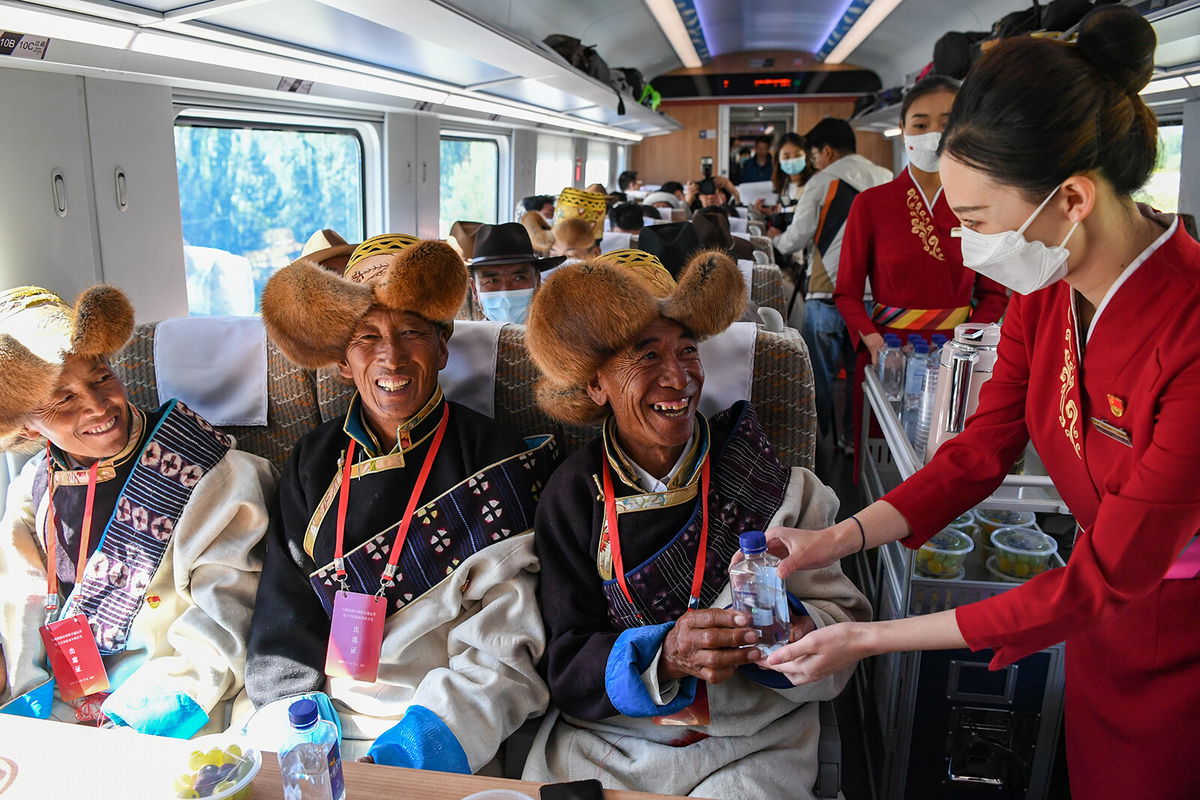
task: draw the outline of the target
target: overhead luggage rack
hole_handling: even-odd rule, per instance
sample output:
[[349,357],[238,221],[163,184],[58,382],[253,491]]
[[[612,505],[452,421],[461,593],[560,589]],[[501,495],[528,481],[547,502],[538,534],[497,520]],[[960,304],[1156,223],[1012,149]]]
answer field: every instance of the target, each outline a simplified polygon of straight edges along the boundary
[[[1061,724],[1064,650],[1060,643],[994,673],[987,668],[991,653],[962,650],[886,654],[859,664],[855,679],[861,697],[873,699],[878,725],[866,725],[864,734],[878,797],[884,800],[938,796],[1042,799],[1049,796]],[[894,542],[855,557],[850,570],[871,599],[877,620],[897,619],[947,610],[995,596],[1018,585],[993,579],[978,563],[970,562],[962,579],[929,578],[915,571],[916,551]],[[865,395],[860,482],[867,503],[874,502],[922,467],[874,372],[867,370],[862,384]],[[991,497],[979,504],[979,508],[1047,513],[1069,513],[1048,475],[1010,475]],[[1051,568],[1065,566],[1057,553],[1051,558]]]

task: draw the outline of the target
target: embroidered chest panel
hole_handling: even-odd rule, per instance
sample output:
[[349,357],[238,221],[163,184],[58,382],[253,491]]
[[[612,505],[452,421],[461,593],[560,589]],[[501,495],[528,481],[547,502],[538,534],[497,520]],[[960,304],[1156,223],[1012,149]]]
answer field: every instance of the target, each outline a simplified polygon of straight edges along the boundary
[[[552,436],[538,437],[531,449],[477,472],[438,498],[417,509],[393,584],[385,593],[389,614],[399,611],[452,574],[462,562],[483,549],[532,528],[536,503],[557,459],[557,444]],[[395,540],[397,522],[345,555],[347,581],[350,591],[371,594],[379,592],[381,575]],[[341,588],[335,577],[335,565],[331,562],[310,574],[310,582],[330,616],[336,591]],[[386,481],[386,472],[372,479]]]
[[[780,464],[768,439],[759,426],[753,408],[748,404],[713,468],[713,478],[710,496],[710,524],[708,550],[700,601],[700,607],[710,606],[728,582],[728,564],[739,547],[738,540],[741,532],[764,529],[782,505],[791,471]],[[676,620],[686,611],[699,542],[701,521],[700,504],[696,501],[696,509],[683,529],[651,559],[626,574],[627,584],[635,602],[631,604],[614,578],[603,583],[610,621],[617,630]],[[624,516],[622,522],[634,530],[637,524],[653,525],[653,511]]]
[[133,621],[145,600],[145,592],[166,553],[170,539],[196,485],[223,458],[233,441],[181,403],[176,403],[164,417],[141,452],[116,505],[115,512],[104,531],[102,541],[87,563],[83,579],[67,602],[62,616],[84,614],[89,620],[101,653],[107,655],[124,651]]
[[937,234],[933,219],[918,191],[914,188],[908,188],[906,195],[906,205],[910,214],[911,232],[921,240],[924,251],[932,257],[940,261],[945,261],[945,256],[940,244],[940,238]]
[[1067,326],[1064,333],[1063,356],[1063,365],[1059,375],[1060,385],[1059,410],[1058,423],[1070,443],[1076,456],[1082,460],[1081,425],[1081,412],[1076,398],[1079,375],[1073,329]]

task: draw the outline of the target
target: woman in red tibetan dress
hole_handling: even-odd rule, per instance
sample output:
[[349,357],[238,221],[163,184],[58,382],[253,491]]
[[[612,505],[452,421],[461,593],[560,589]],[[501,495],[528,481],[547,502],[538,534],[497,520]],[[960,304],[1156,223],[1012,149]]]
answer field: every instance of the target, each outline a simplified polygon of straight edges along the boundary
[[[892,182],[864,191],[856,198],[846,222],[835,299],[857,353],[857,385],[854,391],[854,421],[856,447],[863,400],[861,384],[863,374],[884,344],[883,334],[896,333],[903,341],[910,334],[919,334],[928,340],[935,332],[953,338],[953,327],[964,322],[999,322],[1008,301],[1005,287],[964,267],[958,242],[949,233],[959,223],[942,193],[937,147],[957,91],[957,81],[934,75],[918,83],[906,95],[902,105],[901,118],[909,164]],[[875,299],[869,311],[863,301],[868,279]]]

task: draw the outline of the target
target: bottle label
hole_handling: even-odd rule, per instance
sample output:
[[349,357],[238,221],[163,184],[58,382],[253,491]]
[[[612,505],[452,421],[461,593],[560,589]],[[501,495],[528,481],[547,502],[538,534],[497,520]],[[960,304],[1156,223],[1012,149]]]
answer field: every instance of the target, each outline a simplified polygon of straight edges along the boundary
[[328,765],[330,781],[331,796],[332,800],[341,800],[344,796],[345,787],[341,761],[339,744],[335,741],[328,750]]

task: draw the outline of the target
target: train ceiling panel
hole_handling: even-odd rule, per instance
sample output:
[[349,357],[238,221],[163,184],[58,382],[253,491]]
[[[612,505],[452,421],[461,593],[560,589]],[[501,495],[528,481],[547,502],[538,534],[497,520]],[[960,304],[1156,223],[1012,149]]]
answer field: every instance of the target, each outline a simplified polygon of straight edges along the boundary
[[[502,3],[478,5],[479,16],[446,0],[185,0],[57,0],[53,2],[0,1],[0,28],[52,38],[44,69],[121,70],[191,89],[209,88],[262,95],[277,87],[311,81],[311,102],[322,103],[352,102],[365,107],[429,110],[523,124],[548,125],[586,135],[601,135],[627,141],[680,129],[678,123],[625,97],[624,114],[617,114],[620,98],[612,86],[577,70],[539,40],[545,33],[558,32],[587,36],[587,29],[606,34],[613,66],[645,66],[672,50],[642,0],[614,0],[599,17],[582,2],[549,4],[557,13],[506,12]],[[515,30],[505,22],[540,20],[540,29]]]
[[515,77],[512,72],[484,63],[463,52],[426,41],[419,37],[419,26],[397,29],[313,0],[272,0],[237,7],[209,18],[208,22],[222,28],[272,39],[363,62],[461,86],[466,86]]
[[594,0],[448,0],[448,4],[476,18],[517,33],[533,41],[540,42],[549,34],[564,34],[578,38],[585,44],[592,45],[611,67],[638,67],[649,79],[680,64],[669,42],[643,0],[607,0],[601,3]]
[[795,50],[817,52],[847,8],[848,0],[747,0],[732,2],[725,0],[694,0],[709,53],[716,55],[753,50]]

